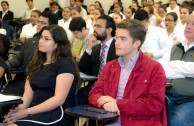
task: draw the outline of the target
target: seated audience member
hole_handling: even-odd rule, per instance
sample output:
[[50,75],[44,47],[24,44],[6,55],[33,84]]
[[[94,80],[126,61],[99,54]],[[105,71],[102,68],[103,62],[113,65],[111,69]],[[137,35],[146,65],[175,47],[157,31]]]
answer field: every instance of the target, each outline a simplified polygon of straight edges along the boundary
[[[21,51],[14,57],[11,59],[10,59],[7,61],[6,62],[8,68],[19,68],[24,70],[31,60],[34,54],[34,49],[38,47],[39,36],[40,38],[39,34],[38,34],[43,27],[46,26],[53,24],[57,24],[58,20],[57,19],[57,15],[54,14],[49,12],[45,12],[41,14],[41,15],[37,21],[37,34],[32,38],[26,39],[23,46],[22,47]],[[23,94],[24,87],[25,81],[25,73],[18,73],[14,78],[14,80],[13,80],[7,84],[3,90],[2,94],[14,94],[22,96]],[[16,87],[18,88],[15,88]]]
[[69,31],[69,26],[71,19],[71,12],[70,14],[71,10],[70,7],[65,7],[63,10],[62,15],[63,17],[64,18],[58,21],[58,25],[64,28],[67,34],[69,40],[72,39],[72,34],[70,30]]
[[118,114],[118,118],[112,121],[107,124],[109,126],[129,126],[130,124],[136,126],[167,126],[166,110],[165,101],[165,92],[166,80],[165,73],[161,65],[157,62],[151,59],[144,55],[140,48],[144,41],[146,34],[146,29],[144,25],[139,21],[134,19],[130,19],[117,24],[115,48],[116,48],[116,55],[120,56],[118,59],[108,62],[104,67],[101,75],[93,88],[89,93],[89,103],[97,107],[103,108],[110,112],[115,112]]
[[9,3],[7,1],[3,1],[1,2],[2,10],[1,12],[0,10],[0,18],[1,22],[3,20],[13,20],[14,16],[14,13],[13,12],[9,10]]
[[70,0],[70,8],[76,7],[76,0]]
[[[114,20],[109,16],[105,15],[98,18],[95,25],[94,26],[94,31],[93,35],[91,35],[88,41],[88,45],[86,50],[81,58],[81,59],[78,65],[80,69],[80,71],[88,75],[97,76],[99,76],[104,65],[108,62],[117,58],[116,54],[115,53],[115,39],[114,39],[116,27]],[[91,89],[91,88],[94,83],[94,82],[90,81],[88,85],[78,90],[78,105],[87,104],[88,104],[88,94]],[[101,44],[99,44],[95,45],[97,41],[97,40],[101,41]]]
[[156,12],[154,13],[158,13],[158,9],[161,4],[162,6],[162,2],[161,1],[159,2],[154,3],[153,10],[154,11]]
[[[72,8],[71,11],[71,17],[72,19],[76,17],[82,17],[82,15],[81,11],[79,7],[74,7],[76,8]],[[90,34],[93,33],[94,30],[92,25],[90,24],[92,23],[87,23],[86,21],[86,25],[87,27],[90,31],[89,32]]]
[[141,0],[141,5],[143,9],[147,4],[147,0]]
[[38,10],[34,7],[33,2],[33,0],[26,0],[26,4],[27,2],[28,7],[25,11],[20,14],[20,19],[23,20],[30,19],[31,13],[33,10]]
[[[165,71],[167,79],[169,79],[168,81],[173,84],[172,88],[166,91],[167,96],[170,101],[169,110],[169,118],[170,126],[193,126],[194,124],[194,117],[193,119],[194,111],[193,107],[194,105],[193,97],[194,95],[194,84],[193,86],[194,78],[194,42],[194,14],[191,14],[188,18],[187,24],[185,28],[184,35],[185,33],[186,40],[176,44],[172,47],[170,51],[165,54],[164,57],[159,60],[159,61],[162,65]],[[177,103],[179,99],[180,100],[178,105]],[[184,100],[184,98],[188,98]]]
[[112,17],[114,20],[116,24],[121,22],[123,20],[123,16],[122,15],[118,13],[114,13],[112,16]]
[[62,12],[63,10],[58,3],[59,2],[54,1],[52,2],[51,2],[50,6],[51,12],[57,15],[58,16],[58,20],[62,19]]
[[75,57],[77,62],[79,62],[81,58],[81,57],[85,51],[87,47],[88,43],[89,35],[90,37],[89,30],[90,29],[87,29],[85,20],[81,17],[75,17],[77,18],[73,18],[70,23],[69,28],[69,29],[72,33],[73,37],[71,41],[70,40],[72,51],[73,56]]
[[[120,2],[122,5],[122,1],[120,0],[113,0],[113,5],[111,5],[109,10],[108,13],[109,14],[116,12],[114,10],[114,4],[118,2]],[[123,7],[121,11],[122,13],[123,11]]]
[[134,17],[135,9],[130,7],[125,10],[125,15],[126,19],[133,19]]
[[149,5],[146,5],[143,9],[148,13],[150,25],[152,26],[156,26],[156,16],[154,14],[153,6],[152,6],[148,4]]
[[37,24],[36,26],[37,21],[41,14],[42,13],[38,10],[33,10],[31,14],[30,20],[30,24],[27,24],[22,27],[22,31],[20,35],[21,42],[24,43],[25,39],[28,38],[32,38],[35,33],[37,33]]
[[[4,74],[5,68],[6,70],[6,65],[2,57],[0,55],[0,77],[1,79]],[[0,51],[0,53],[1,53],[1,52]],[[1,85],[0,84],[0,86],[1,86]]]
[[95,7],[98,8],[103,8],[101,3],[99,1],[95,1]]
[[142,46],[141,49],[144,54],[145,55],[155,60],[157,60],[163,56],[166,51],[170,48],[172,44],[170,42],[167,34],[165,30],[158,27],[153,26],[149,26],[149,18],[148,14],[145,10],[141,9],[137,11],[136,10],[134,17],[134,19],[137,19],[141,21],[145,26],[147,30],[146,37],[145,41]]
[[132,1],[132,3],[130,7],[135,9],[135,11],[139,10],[140,9],[138,1]]
[[169,3],[169,7],[167,7],[167,13],[171,12],[175,12],[178,16],[180,14],[179,11],[179,6],[177,4],[177,0],[170,0]]
[[184,31],[188,17],[191,13],[192,15],[192,8],[191,8],[188,6],[182,6],[180,10],[180,20],[182,21],[175,26],[181,28],[182,31]]
[[164,22],[166,14],[167,14],[166,7],[166,5],[163,5],[159,6],[158,10],[158,14],[157,12],[156,14],[154,10],[154,14],[156,17],[156,25],[161,28],[165,28],[165,22]]
[[56,126],[68,125],[66,126],[74,126],[74,119],[65,114],[64,113],[64,109],[74,106],[74,101],[77,79],[79,79],[79,75],[76,70],[76,66],[74,62],[73,63],[73,58],[71,52],[71,47],[69,42],[65,31],[62,27],[55,25],[50,25],[52,26],[47,26],[42,29],[40,33],[41,34],[38,48],[35,52],[35,55],[30,63],[27,68],[27,79],[25,85],[25,91],[22,100],[23,100],[23,104],[18,105],[18,107],[9,111],[5,118],[4,122],[9,125],[13,126],[12,122],[18,126],[24,125],[27,126],[53,125]]
[[147,0],[147,5],[155,6],[154,5],[154,0]]
[[81,10],[81,14],[82,18],[86,17],[87,15],[87,10],[86,10],[82,7],[84,0],[76,0],[76,7],[80,8]]
[[94,10],[96,9],[95,4],[91,4],[89,7],[89,16],[88,14],[85,18],[84,16],[84,20],[88,23],[90,23],[93,27],[95,23],[94,16]]
[[167,14],[165,20],[165,24],[167,33],[171,43],[173,44],[184,41],[185,40],[184,31],[181,29],[177,27],[176,26],[178,18],[177,14],[175,12],[171,12]]
[[125,19],[126,19],[125,15],[123,13],[122,9],[123,7],[121,2],[116,2],[114,5],[114,13],[111,13],[111,14],[108,15],[112,17],[115,12],[116,13],[118,13],[122,15],[124,20]]
[[104,9],[100,8],[96,8],[94,11],[94,17],[95,23],[99,17],[105,15],[104,13]]
[[49,7],[45,8],[43,12],[47,12],[47,11],[51,12],[51,8],[50,4],[55,0],[49,0]]

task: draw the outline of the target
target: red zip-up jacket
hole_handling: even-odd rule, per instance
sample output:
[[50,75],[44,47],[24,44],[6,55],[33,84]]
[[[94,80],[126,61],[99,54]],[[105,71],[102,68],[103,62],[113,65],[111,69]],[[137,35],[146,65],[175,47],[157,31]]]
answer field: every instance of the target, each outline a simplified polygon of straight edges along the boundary
[[[130,75],[126,86],[123,95],[123,99],[117,99],[117,105],[120,111],[120,117],[122,126],[167,126],[167,120],[165,100],[165,96],[166,78],[165,73],[162,67],[158,62],[151,59],[146,56],[140,51],[139,57]],[[118,59],[116,59],[106,64],[103,69],[102,73],[98,80],[96,84],[90,92],[89,95],[89,103],[95,106],[99,107],[97,101],[101,96],[110,96],[116,99],[119,84],[119,80],[120,76],[121,68],[119,64]]]

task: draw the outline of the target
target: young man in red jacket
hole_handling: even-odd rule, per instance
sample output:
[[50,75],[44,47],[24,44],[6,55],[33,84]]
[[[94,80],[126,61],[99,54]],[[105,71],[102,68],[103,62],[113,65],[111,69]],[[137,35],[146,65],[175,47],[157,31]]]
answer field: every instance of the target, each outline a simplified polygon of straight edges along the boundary
[[119,115],[117,119],[109,123],[108,125],[113,126],[119,125],[126,126],[143,126],[147,125],[152,126],[167,126],[166,110],[165,103],[165,94],[166,78],[165,73],[162,67],[159,63],[144,55],[140,49],[145,39],[146,34],[146,30],[143,24],[139,21],[135,19],[131,19],[129,20],[123,21],[117,25],[116,36],[116,41],[115,45],[116,51],[116,55],[120,56],[118,59],[111,61],[104,66],[102,73],[94,87],[89,94],[89,103],[95,106],[103,108],[108,111],[115,112]]

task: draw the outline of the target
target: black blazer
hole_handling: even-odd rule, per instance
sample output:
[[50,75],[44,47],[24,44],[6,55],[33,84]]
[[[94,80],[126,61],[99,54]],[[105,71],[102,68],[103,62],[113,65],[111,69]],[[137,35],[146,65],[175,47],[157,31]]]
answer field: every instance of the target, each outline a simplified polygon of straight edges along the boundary
[[3,19],[2,18],[2,11],[0,11],[0,17],[2,20],[9,20],[13,20],[14,16],[14,13],[13,12],[8,10],[8,12],[4,15]]
[[[99,45],[94,46],[92,50],[92,54],[90,55],[85,51],[78,65],[81,72],[86,73],[84,74],[90,75],[97,76],[99,71],[100,65],[100,56],[101,44],[97,44]],[[115,48],[115,39],[113,39],[113,40],[108,51],[108,53],[107,57],[106,62],[108,62],[117,58],[119,57],[117,55],[116,57]]]

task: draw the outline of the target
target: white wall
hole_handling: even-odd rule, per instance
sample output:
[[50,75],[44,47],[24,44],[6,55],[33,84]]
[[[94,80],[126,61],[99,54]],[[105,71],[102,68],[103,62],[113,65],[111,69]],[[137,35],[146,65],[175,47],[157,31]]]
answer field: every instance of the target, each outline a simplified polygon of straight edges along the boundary
[[[10,6],[10,10],[14,12],[14,16],[17,17],[18,17],[20,13],[26,9],[28,7],[26,3],[26,0],[6,0],[8,1]],[[42,11],[47,7],[48,7],[49,0],[34,0],[34,6],[41,11]],[[105,9],[105,13],[107,13],[110,7],[111,4],[112,6],[113,0],[97,0],[100,1],[101,2],[104,9]],[[57,0],[61,6],[62,7],[70,6],[69,5],[69,1],[71,0]],[[122,0],[123,6],[125,10],[131,3],[131,0]],[[96,1],[96,0],[84,0],[84,4],[88,6]],[[163,3],[167,3],[169,1],[167,0],[162,0]],[[182,3],[183,0],[176,0],[180,3]],[[161,1],[159,0],[155,0],[155,2]],[[141,2],[141,0],[137,0],[140,2]],[[0,2],[2,1],[4,0],[0,0]],[[0,6],[0,10],[2,10],[1,8]]]

